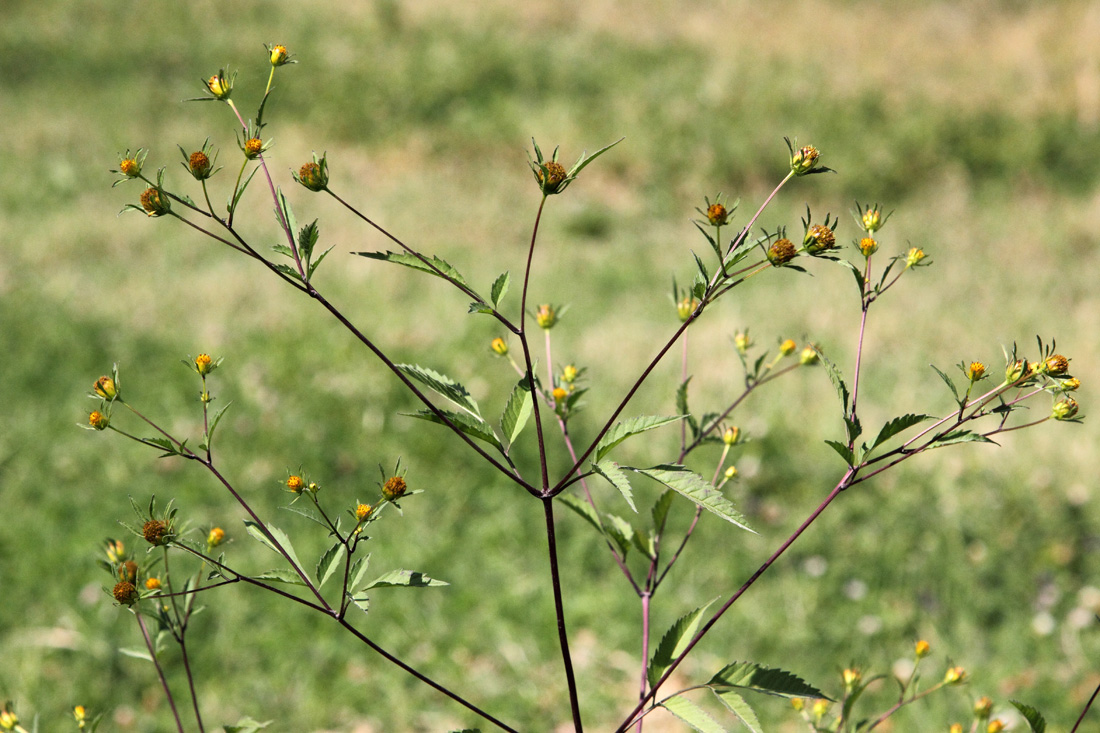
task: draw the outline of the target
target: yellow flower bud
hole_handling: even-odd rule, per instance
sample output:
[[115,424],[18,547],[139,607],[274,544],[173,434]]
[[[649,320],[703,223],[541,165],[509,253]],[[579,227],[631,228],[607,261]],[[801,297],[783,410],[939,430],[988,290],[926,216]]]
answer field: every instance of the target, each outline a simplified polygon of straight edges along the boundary
[[562,382],[572,385],[579,375],[579,370],[574,365],[570,364],[563,367],[561,378]]
[[921,659],[929,655],[931,651],[930,643],[925,640],[918,640],[915,645],[915,654],[917,659]]
[[722,439],[725,445],[733,445],[737,443],[740,436],[740,432],[739,428],[735,426],[731,426],[726,428],[723,433]]
[[75,705],[73,712],[74,720],[78,723],[78,727],[82,729],[84,728],[86,716],[86,708],[82,705]]
[[209,355],[204,353],[196,357],[195,360],[196,369],[200,375],[206,375],[213,371],[216,367],[212,359]]
[[743,332],[738,331],[734,336],[734,344],[737,350],[742,354],[746,354],[748,350],[753,344],[753,343],[747,331]]
[[976,382],[980,380],[985,376],[986,367],[982,362],[971,362],[967,370],[966,375],[971,382]]
[[884,223],[881,216],[881,211],[876,204],[875,206],[870,206],[862,213],[861,220],[864,230],[871,234],[878,230]]
[[490,342],[490,347],[493,352],[501,356],[507,355],[509,351],[509,347],[503,338],[497,337]]
[[543,304],[538,306],[536,313],[536,321],[538,326],[544,330],[548,330],[556,324],[557,320],[557,314],[554,308],[548,304]]
[[681,322],[686,322],[699,305],[701,301],[689,294],[676,304],[678,316]]
[[151,590],[159,590],[162,584],[159,578],[155,577],[150,577],[146,579],[145,584],[146,589]]
[[225,535],[225,531],[219,527],[215,527],[210,530],[207,539],[207,546],[211,549],[218,546],[224,541]]
[[118,568],[118,578],[123,581],[128,581],[132,583],[136,581],[138,567],[136,563],[130,559],[121,563]]
[[955,722],[951,725],[949,729],[949,733],[963,733],[964,729],[963,724]]
[[232,92],[233,80],[226,78],[224,69],[220,69],[218,73],[208,79],[204,80],[206,87],[216,100],[228,101]]
[[906,257],[906,269],[917,266],[926,256],[922,249],[914,247],[909,250]]
[[279,45],[270,46],[270,62],[272,66],[277,67],[289,63],[289,55],[285,46]]
[[19,718],[6,704],[0,712],[0,727],[4,730],[13,730],[18,724]]
[[98,411],[92,411],[89,416],[89,424],[97,430],[104,430],[109,424],[109,420],[107,416]]
[[738,473],[737,468],[731,465],[725,470],[724,475],[727,480],[732,480],[737,477]]
[[987,733],[1000,733],[1005,729],[1005,724],[999,719],[993,719],[988,725],[986,729]]
[[816,364],[819,358],[817,352],[813,347],[808,345],[800,352],[800,365],[808,366]]
[[862,676],[861,671],[856,668],[847,668],[842,671],[842,679],[845,686],[849,691],[861,682]]
[[716,226],[724,226],[727,222],[729,214],[725,206],[717,202],[708,206],[706,213],[707,218],[710,224]]
[[782,341],[779,347],[780,354],[785,357],[793,354],[797,347],[796,342],[792,339],[787,339]]
[[1079,407],[1078,403],[1071,398],[1066,397],[1056,402],[1052,409],[1052,417],[1056,420],[1066,420],[1071,419],[1077,414]]
[[285,484],[288,491],[295,494],[301,494],[305,487],[305,483],[301,476],[295,475],[291,475],[286,479]]
[[791,704],[794,710],[801,712],[804,707],[804,699],[796,697],[790,699]]
[[944,683],[948,685],[957,685],[963,683],[966,679],[967,674],[964,668],[960,666],[956,666],[948,669],[945,674],[944,679]]
[[790,162],[791,171],[798,175],[804,175],[809,172],[818,165],[820,156],[819,152],[814,146],[804,146],[792,152]]
[[820,721],[824,716],[828,710],[830,704],[828,700],[822,699],[816,699],[813,704],[812,708],[812,712],[815,719]]
[[990,716],[993,706],[993,700],[987,696],[983,696],[974,702],[973,711],[976,717],[983,720]]
[[860,240],[858,246],[861,252],[865,257],[869,257],[876,252],[879,246],[878,242],[874,239],[870,237],[865,237]]
[[373,510],[372,505],[359,503],[356,508],[355,513],[357,519],[360,523],[366,520],[371,514]]
[[1012,362],[1006,367],[1005,378],[1007,383],[1012,384],[1020,380],[1031,373],[1031,368],[1026,359],[1019,359]]
[[169,213],[171,209],[170,201],[166,194],[157,187],[149,187],[140,195],[140,204],[142,209],[151,217],[158,217]]
[[555,387],[552,391],[552,395],[555,403],[559,405],[563,403],[566,398],[567,398],[568,394],[567,390],[561,387]]
[[1070,378],[1062,381],[1060,384],[1060,389],[1064,392],[1069,392],[1078,390],[1081,383],[1078,378]]
[[93,390],[97,395],[109,401],[114,399],[117,395],[117,389],[114,380],[107,376],[101,376],[95,383]]
[[314,154],[314,160],[301,166],[294,178],[307,189],[316,192],[326,190],[329,179],[326,156],[323,155],[319,160]]
[[259,156],[264,151],[264,143],[259,137],[254,137],[246,140],[243,146],[244,153],[248,159],[253,159]]

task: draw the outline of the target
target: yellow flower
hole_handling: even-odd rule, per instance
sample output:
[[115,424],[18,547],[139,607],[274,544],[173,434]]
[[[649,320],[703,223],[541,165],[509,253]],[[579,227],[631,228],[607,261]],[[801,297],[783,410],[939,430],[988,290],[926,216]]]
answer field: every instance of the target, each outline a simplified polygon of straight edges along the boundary
[[959,665],[948,669],[945,674],[944,679],[944,683],[948,685],[955,685],[963,683],[965,680],[967,675],[965,669]]
[[89,424],[97,430],[104,430],[109,424],[109,420],[106,415],[98,411],[92,411],[89,416]]
[[7,730],[13,730],[18,724],[19,719],[15,713],[5,704],[4,708],[0,711],[0,728]]
[[709,223],[715,226],[724,226],[727,222],[729,214],[725,206],[717,202],[707,207],[706,215]]
[[300,494],[305,487],[304,479],[297,475],[292,475],[287,478],[285,483],[287,488],[291,493]]
[[785,357],[791,355],[797,347],[795,341],[791,339],[787,339],[782,341],[779,347],[780,354]]
[[246,157],[250,159],[253,159],[257,157],[263,152],[264,144],[260,138],[254,137],[246,140],[243,147]]
[[113,400],[117,395],[117,389],[113,379],[107,376],[101,376],[94,385],[93,390],[97,395],[107,400]]
[[815,147],[807,145],[800,148],[796,151],[792,151],[790,161],[791,170],[797,175],[805,175],[815,168],[819,164],[820,153]]
[[314,154],[313,161],[303,164],[294,176],[297,181],[307,189],[315,192],[319,192],[327,189],[329,178],[327,166],[327,158],[323,154],[320,159]]
[[86,712],[84,705],[75,705],[73,712],[74,719],[77,723],[79,728],[81,729],[85,728]]
[[507,355],[509,348],[506,342],[503,338],[497,337],[490,342],[490,347],[493,352],[501,356]]
[[918,659],[921,659],[929,655],[931,651],[930,643],[925,640],[918,640],[915,645],[915,654]]
[[555,387],[552,391],[552,395],[554,399],[555,403],[560,404],[568,397],[568,392],[564,388],[560,387]]
[[974,714],[980,719],[988,718],[991,713],[993,705],[993,702],[991,698],[987,696],[982,696],[974,703],[973,710]]
[[195,358],[195,363],[196,369],[200,375],[206,375],[213,371],[216,367],[211,357],[207,354],[203,353]]
[[372,506],[368,504],[363,504],[361,503],[357,505],[355,512],[356,517],[359,522],[365,521],[371,514],[373,510]]
[[537,324],[541,329],[548,330],[556,324],[557,318],[557,314],[554,308],[548,304],[539,305],[535,315]]
[[988,733],[1000,733],[1005,729],[1005,724],[999,719],[993,719],[988,725],[986,729]]
[[863,237],[860,241],[858,246],[861,252],[865,257],[869,257],[876,252],[879,246],[877,241],[870,237]]
[[742,354],[746,354],[748,350],[753,344],[753,343],[747,331],[743,332],[738,331],[734,336],[734,344],[737,350]]
[[800,354],[800,365],[807,366],[816,364],[818,360],[818,355],[816,351],[812,346],[809,345],[804,347]]
[[866,210],[862,212],[861,222],[865,230],[869,233],[873,233],[881,227],[883,223],[881,215],[881,211],[877,205],[873,206],[869,206]]
[[985,376],[986,367],[983,363],[975,361],[970,364],[966,372],[968,379],[972,382],[976,382],[980,380]]
[[914,247],[909,250],[906,257],[906,268],[916,267],[926,256],[922,249]]
[[572,385],[581,372],[572,364],[569,364],[562,368],[562,374],[561,378],[564,383]]
[[386,481],[382,488],[383,496],[388,500],[394,500],[404,495],[407,489],[407,485],[403,477],[397,476],[393,476]]
[[274,45],[269,48],[270,54],[270,62],[273,67],[276,67],[290,63],[290,57],[285,46],[281,45]]
[[223,529],[219,527],[213,527],[208,534],[207,541],[208,548],[213,548],[219,545],[224,541],[225,533]]
[[159,578],[155,577],[150,577],[146,579],[145,584],[146,589],[151,590],[159,590],[161,587],[161,582]]
[[862,678],[862,675],[860,670],[856,668],[847,668],[842,671],[842,677],[845,687],[850,690],[855,686],[858,685]]
[[1078,390],[1081,383],[1078,378],[1070,378],[1060,382],[1060,389],[1064,392],[1069,392]]

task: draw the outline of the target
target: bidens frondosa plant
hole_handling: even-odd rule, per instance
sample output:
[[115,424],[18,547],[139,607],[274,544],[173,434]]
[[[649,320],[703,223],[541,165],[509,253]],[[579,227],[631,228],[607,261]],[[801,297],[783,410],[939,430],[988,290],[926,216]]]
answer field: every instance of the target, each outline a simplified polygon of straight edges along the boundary
[[[584,364],[566,363],[554,352],[553,333],[584,325],[560,304],[540,302],[532,286],[533,261],[547,204],[577,180],[586,167],[618,143],[581,155],[569,169],[534,143],[531,156],[533,225],[516,287],[508,270],[482,290],[448,262],[401,240],[343,197],[348,185],[324,155],[292,166],[291,176],[270,169],[266,111],[276,71],[292,61],[285,46],[268,46],[268,84],[254,118],[245,120],[233,100],[237,76],[222,70],[203,80],[204,101],[226,104],[239,150],[224,161],[233,173],[219,177],[218,151],[207,139],[197,151],[181,147],[186,176],[176,181],[144,171],[145,150],[124,154],[117,170],[123,183],[134,180],[147,186],[126,209],[181,222],[202,238],[249,259],[333,318],[421,404],[411,417],[438,425],[439,436],[463,442],[472,461],[482,461],[544,515],[548,561],[546,602],[554,607],[564,695],[553,713],[581,731],[586,699],[574,672],[555,527],[564,508],[592,529],[640,608],[636,693],[622,704],[616,731],[643,730],[649,714],[661,707],[698,730],[725,730],[734,718],[755,732],[761,729],[748,692],[786,697],[812,731],[871,731],[912,702],[969,680],[964,669],[945,663],[939,683],[921,687],[916,669],[933,653],[927,641],[918,642],[895,704],[882,711],[857,710],[862,691],[880,679],[853,666],[844,669],[831,694],[785,670],[733,660],[689,681],[680,667],[699,643],[841,494],[935,448],[993,442],[998,435],[1049,421],[1079,421],[1069,360],[1040,339],[1036,353],[1006,352],[1003,370],[960,353],[959,372],[939,370],[950,400],[873,425],[865,424],[863,355],[874,346],[865,336],[874,305],[896,286],[919,287],[919,271],[932,263],[919,246],[900,251],[885,229],[889,216],[879,204],[855,204],[856,237],[846,246],[833,215],[801,217],[801,235],[758,229],[758,218],[786,187],[829,171],[818,148],[788,142],[788,160],[777,160],[779,184],[742,224],[734,223],[738,204],[705,196],[696,226],[710,252],[690,258],[688,285],[674,283],[667,332],[655,336],[655,356],[630,368],[637,377],[612,410],[587,420],[586,440],[575,439],[591,383]],[[166,639],[178,645],[184,679],[191,680],[188,633],[197,597],[241,583],[275,593],[326,617],[380,657],[436,691],[485,727],[515,732],[516,726],[478,703],[477,680],[438,680],[382,648],[365,612],[381,588],[446,586],[423,572],[396,567],[369,573],[365,556],[370,532],[399,532],[393,521],[433,480],[395,462],[367,495],[356,495],[332,476],[309,476],[302,466],[288,470],[280,488],[307,522],[285,531],[255,509],[216,459],[212,444],[227,408],[216,409],[211,383],[221,360],[204,353],[183,362],[199,377],[201,434],[183,437],[164,426],[175,421],[143,414],[124,390],[118,368],[93,383],[94,410],[83,423],[91,431],[114,433],[203,470],[248,516],[240,533],[177,516],[176,508],[139,507],[133,540],[107,542],[108,592],[136,620],[180,732],[188,715],[202,728],[202,714],[192,686],[170,685],[157,645]],[[732,541],[751,524],[738,508],[738,456],[751,437],[737,422],[746,397],[781,381],[824,377],[836,393],[841,430],[826,441],[840,458],[823,499],[757,568],[733,569],[740,584],[701,608],[679,608],[680,599],[660,592],[701,521],[728,523]],[[371,323],[355,324],[330,302],[314,277],[331,248],[320,250],[318,221],[301,224],[278,180],[301,184],[298,194],[325,194],[394,244],[396,251],[356,252],[375,266],[395,264],[444,281],[469,302],[468,312],[493,319],[498,335],[478,349],[491,379],[486,396],[505,405],[498,419],[488,415],[463,381],[424,365],[395,362],[371,334]],[[744,371],[739,389],[696,409],[691,383],[689,336],[694,323],[750,278],[831,266],[850,272],[860,316],[854,326],[852,371],[845,373],[821,344],[743,329],[735,335],[733,352]],[[662,360],[679,349],[678,383],[667,385],[667,415],[630,415],[631,400]],[[258,211],[274,205],[278,244],[262,247],[238,226],[246,192],[256,194]],[[282,568],[261,573],[243,567],[228,554],[233,537],[250,536],[278,557]],[[652,461],[627,463],[615,459],[623,442],[661,428],[669,450]],[[300,559],[291,537],[317,531],[330,539],[321,557]],[[650,632],[656,604],[680,617],[662,636]],[[692,507],[692,522],[681,527],[669,517],[675,502]],[[548,459],[552,443],[564,446],[568,466]],[[982,704],[972,724],[989,724],[993,704]],[[1017,704],[1035,731],[1043,726],[1039,713]],[[1043,403],[1036,419],[1022,418],[1022,407]],[[509,552],[543,552],[519,540]],[[266,190],[251,190],[258,172]],[[561,720],[547,720],[545,727],[560,729]],[[262,726],[249,719],[238,730]],[[144,555],[130,548],[145,543]]]

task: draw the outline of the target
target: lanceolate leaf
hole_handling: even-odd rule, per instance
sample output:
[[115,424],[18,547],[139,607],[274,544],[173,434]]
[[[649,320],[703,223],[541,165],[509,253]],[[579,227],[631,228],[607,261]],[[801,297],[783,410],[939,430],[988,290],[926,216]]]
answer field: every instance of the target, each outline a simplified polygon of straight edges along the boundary
[[316,569],[316,575],[318,584],[318,588],[322,587],[340,565],[345,553],[345,547],[340,541],[333,545],[322,555],[318,561]]
[[450,584],[430,577],[420,572],[407,570],[394,570],[372,581],[362,588],[360,593],[374,588],[387,587],[426,587],[445,586]]
[[961,399],[959,395],[958,391],[950,377],[945,373],[934,365],[930,365],[932,369],[936,372],[947,385],[951,391],[955,401],[961,403]]
[[982,435],[965,430],[955,430],[938,437],[932,442],[931,447],[936,448],[954,444],[970,442],[994,443],[996,442]]
[[603,437],[597,445],[594,457],[594,461],[598,463],[606,456],[608,452],[621,442],[634,435],[683,419],[683,416],[664,417],[660,416],[643,416],[634,418],[615,424]]
[[844,412],[848,413],[849,397],[849,391],[837,366],[822,353],[820,349],[814,348],[826,370],[828,376],[841,400]]
[[[298,231],[297,221],[289,204],[281,188],[277,188],[277,194],[278,206],[276,212],[277,218],[281,228],[285,224],[291,235]],[[285,223],[283,218],[285,215]]]
[[693,438],[698,437],[699,428],[698,423],[691,414],[688,404],[688,387],[691,380],[690,376],[681,383],[677,390],[676,399],[677,410],[683,415],[688,422]]
[[870,447],[871,450],[877,447],[892,437],[905,430],[926,420],[932,419],[929,415],[908,414],[894,419],[885,424]]
[[763,730],[755,713],[742,697],[731,689],[726,688],[719,690],[711,689],[718,698],[752,733],[763,733]]
[[660,703],[661,706],[695,730],[704,733],[726,733],[726,729],[711,717],[708,713],[686,698],[681,696],[676,696]]
[[533,406],[532,392],[529,381],[525,377],[515,387],[506,406],[501,418],[501,427],[503,435],[509,446],[513,444],[524,428],[532,412]]
[[280,568],[269,570],[259,575],[254,576],[254,580],[264,580],[295,585],[304,586],[305,584],[297,574],[290,570]]
[[477,403],[464,386],[455,380],[428,368],[410,364],[399,364],[395,366],[403,373],[410,377],[419,381],[446,398],[459,407],[480,419],[481,415]]
[[[504,453],[504,448],[499,439],[492,430],[491,426],[479,417],[474,417],[464,413],[460,413],[444,410],[440,410],[461,432],[488,443]],[[442,419],[432,411],[426,409],[413,413],[401,413],[407,416],[425,420],[445,425]]]
[[505,271],[494,282],[491,288],[491,298],[494,308],[499,308],[501,302],[507,292],[509,287],[510,277],[509,272]]
[[619,465],[611,461],[604,461],[592,466],[593,471],[602,476],[618,489],[632,510],[637,513],[637,509],[634,502],[630,483],[626,476],[620,469]]
[[603,533],[604,529],[602,527],[595,509],[586,501],[574,495],[562,493],[556,499],[571,509],[591,524],[594,528]]
[[295,570],[300,570],[303,566],[297,557],[289,538],[283,531],[272,525],[265,525],[271,537],[267,536],[258,524],[252,520],[243,520],[249,534],[276,553],[283,555],[271,540],[272,537],[283,548],[292,561]]
[[607,521],[605,525],[606,533],[615,543],[618,547],[621,556],[625,557],[630,545],[630,541],[634,531],[630,524],[618,516],[610,514],[605,514]]
[[751,662],[737,662],[726,666],[712,677],[706,684],[710,687],[717,689],[733,687],[790,698],[794,697],[830,699],[822,692],[795,675],[783,670],[765,667]]
[[712,485],[701,476],[680,465],[672,464],[664,464],[649,468],[621,467],[649,477],[667,486],[704,509],[741,528],[754,533],[745,523],[745,519],[725,497]]
[[272,721],[258,722],[250,717],[246,717],[239,720],[233,725],[223,726],[224,733],[253,733],[267,727]]
[[660,496],[654,504],[651,510],[651,514],[654,522],[654,526],[659,532],[663,527],[675,495],[672,490],[666,490]]
[[384,252],[355,252],[354,254],[374,259],[396,263],[439,277],[445,275],[468,289],[468,285],[464,278],[455,268],[445,261],[435,256],[424,256],[423,260],[412,254],[388,251]]
[[654,686],[675,659],[685,650],[698,629],[702,616],[706,609],[713,601],[685,615],[676,621],[664,635],[654,654],[647,670],[647,678],[650,685]]

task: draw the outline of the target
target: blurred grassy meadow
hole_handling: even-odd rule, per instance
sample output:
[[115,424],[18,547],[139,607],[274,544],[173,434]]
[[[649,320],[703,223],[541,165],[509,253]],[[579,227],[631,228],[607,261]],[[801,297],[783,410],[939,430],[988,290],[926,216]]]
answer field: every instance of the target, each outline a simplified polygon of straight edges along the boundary
[[[119,151],[149,147],[148,171],[167,165],[168,187],[200,195],[178,166],[177,142],[190,152],[210,136],[226,169],[212,180],[219,201],[238,165],[233,119],[222,105],[183,104],[221,64],[240,71],[234,97],[248,115],[267,81],[265,42],[286,44],[301,63],[280,70],[266,119],[275,145],[267,158],[302,222],[320,218],[321,245],[337,245],[315,282],[398,361],[417,362],[462,379],[491,415],[502,408],[514,376],[486,347],[498,331],[439,281],[346,253],[388,246],[326,199],[295,187],[289,173],[316,152],[329,152],[333,189],[412,245],[449,260],[482,290],[505,268],[519,276],[538,198],[524,155],[532,136],[571,163],[581,152],[627,137],[547,206],[531,300],[572,304],[554,335],[556,358],[588,367],[592,390],[574,433],[590,437],[677,320],[667,294],[671,279],[691,280],[692,252],[707,249],[690,221],[706,195],[741,197],[740,226],[786,171],[785,134],[815,145],[838,172],[789,185],[760,222],[798,232],[805,207],[841,215],[840,242],[857,235],[848,213],[857,199],[897,211],[879,238],[888,254],[920,245],[936,263],[904,281],[872,310],[861,395],[865,426],[908,412],[944,413],[952,402],[929,366],[983,360],[1000,373],[1002,346],[1018,341],[1030,357],[1039,333],[1072,358],[1086,414],[1100,376],[1097,227],[1100,199],[1100,6],[1086,2],[750,2],[366,3],[324,7],[303,3],[88,3],[6,0],[0,30],[0,98],[6,121],[0,144],[2,378],[9,407],[0,439],[0,695],[53,731],[76,702],[108,713],[107,730],[174,730],[151,666],[116,652],[141,643],[132,622],[102,591],[109,581],[94,564],[102,540],[131,518],[128,498],[175,497],[185,519],[228,529],[232,560],[263,571],[272,559],[243,533],[241,510],[201,472],[120,440],[79,430],[92,381],[119,361],[128,399],[178,433],[200,430],[196,385],[178,359],[204,351],[226,359],[213,381],[218,400],[234,403],[220,431],[220,464],[246,496],[295,537],[301,556],[320,553],[326,540],[282,510],[285,471],[303,464],[334,508],[368,496],[380,464],[403,458],[411,487],[426,489],[376,531],[371,566],[414,568],[453,583],[443,590],[377,592],[362,627],[377,642],[522,730],[550,730],[569,721],[553,630],[540,509],[436,428],[397,415],[415,407],[381,365],[318,309],[257,268],[169,220],[114,215],[141,192],[137,184],[110,187]],[[787,668],[832,691],[850,662],[887,675],[919,637],[933,642],[930,680],[951,660],[972,672],[971,686],[904,711],[894,730],[937,730],[966,715],[972,696],[1024,699],[1065,730],[1100,679],[1100,516],[1096,422],[1009,433],[1001,444],[940,450],[843,496],[720,625],[681,676],[688,683],[735,659]],[[283,731],[449,730],[478,722],[312,615],[243,588],[210,594],[195,629],[199,693],[209,729],[249,714]],[[832,488],[843,466],[822,441],[841,433],[833,390],[821,370],[801,370],[751,398],[734,420],[754,439],[736,458],[743,479],[728,492],[760,535],[741,533],[708,517],[656,606],[656,629],[742,582]],[[726,297],[691,330],[692,407],[718,409],[741,383],[731,335],[745,327],[767,348],[783,337],[814,340],[850,371],[859,311],[848,273],[814,261],[810,277],[771,272]],[[623,716],[636,685],[638,605],[598,539],[564,509],[559,513],[568,613],[588,726],[603,730]],[[672,414],[679,359],[669,358],[626,414]],[[243,229],[256,243],[276,242],[270,205],[257,178]],[[625,445],[621,460],[667,460],[675,438],[672,430]],[[768,730],[795,730],[785,701],[754,700]],[[639,506],[651,504],[657,488],[638,483]],[[884,708],[894,688],[884,681],[874,698]]]

